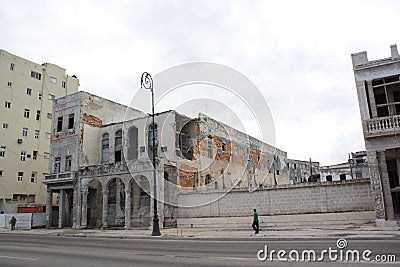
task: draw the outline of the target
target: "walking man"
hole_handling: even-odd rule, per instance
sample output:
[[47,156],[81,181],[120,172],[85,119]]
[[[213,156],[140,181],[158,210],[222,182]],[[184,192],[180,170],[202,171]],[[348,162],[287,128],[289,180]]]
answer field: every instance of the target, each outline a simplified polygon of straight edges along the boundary
[[10,220],[11,227],[11,231],[15,230],[15,228],[17,220],[13,215],[12,218]]
[[254,230],[256,235],[257,234],[259,233],[259,223],[258,214],[255,208],[254,210],[253,217],[253,222],[252,227]]

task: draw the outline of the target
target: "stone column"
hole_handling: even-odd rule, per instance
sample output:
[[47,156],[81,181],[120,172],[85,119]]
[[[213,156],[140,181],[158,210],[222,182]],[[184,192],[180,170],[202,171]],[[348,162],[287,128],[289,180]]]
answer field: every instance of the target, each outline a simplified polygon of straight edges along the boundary
[[129,229],[131,225],[131,199],[132,201],[131,193],[131,189],[129,185],[126,189],[125,187],[125,229]]
[[82,210],[81,214],[82,214],[81,222],[81,226],[82,228],[86,228],[87,226],[87,208],[88,192],[88,188],[84,188],[82,192]]
[[102,194],[103,197],[102,202],[102,227],[103,229],[107,229],[108,227],[108,189],[106,188],[107,189],[103,189]]
[[387,168],[385,151],[377,152],[378,156],[379,172],[381,176],[382,186],[383,196],[385,205],[386,219],[389,220],[394,220],[394,212],[392,199],[391,194],[389,178]]
[[59,193],[59,211],[58,228],[63,228],[64,224],[64,220],[65,216],[64,217],[65,211],[65,190],[63,189],[61,189]]
[[77,191],[74,187],[73,192],[73,196],[72,213],[72,227],[73,229],[77,229],[77,194],[78,196]]
[[48,229],[52,227],[52,193],[51,189],[47,189],[46,202],[46,228]]
[[367,150],[368,162],[370,173],[370,179],[371,183],[372,195],[374,199],[374,207],[376,219],[376,223],[378,227],[382,227],[397,228],[397,222],[392,219],[393,215],[393,205],[391,201],[391,197],[389,181],[387,171],[385,151],[379,152],[371,150]]

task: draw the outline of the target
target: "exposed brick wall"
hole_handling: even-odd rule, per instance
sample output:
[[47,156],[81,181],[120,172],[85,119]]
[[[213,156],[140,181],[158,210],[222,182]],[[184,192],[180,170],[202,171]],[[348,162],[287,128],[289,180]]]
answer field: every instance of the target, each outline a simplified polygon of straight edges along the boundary
[[197,207],[183,208],[179,208],[179,218],[185,218],[225,216],[251,216],[253,209],[256,207],[260,215],[297,214],[331,212],[360,211],[371,211],[374,209],[372,196],[369,179],[362,179],[358,180],[344,181],[321,183],[314,183],[294,185],[281,185],[265,188],[251,193],[246,190],[234,190],[226,194],[227,190],[216,190],[205,192],[187,192],[178,194],[178,201],[179,205],[187,206],[191,204],[200,204],[207,203],[211,200],[219,199],[209,204]]
[[102,120],[92,115],[83,114],[82,122],[85,124],[89,125],[93,127],[101,127],[102,125]]

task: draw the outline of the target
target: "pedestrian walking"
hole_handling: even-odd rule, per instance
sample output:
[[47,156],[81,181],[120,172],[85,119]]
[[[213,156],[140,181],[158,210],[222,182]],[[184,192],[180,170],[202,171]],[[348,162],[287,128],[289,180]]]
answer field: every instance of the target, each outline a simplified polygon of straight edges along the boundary
[[15,230],[15,228],[17,220],[13,215],[12,218],[11,218],[9,223],[11,224],[11,231]]
[[253,217],[253,222],[252,227],[254,230],[256,235],[257,234],[259,233],[259,221],[258,214],[255,208],[254,210]]

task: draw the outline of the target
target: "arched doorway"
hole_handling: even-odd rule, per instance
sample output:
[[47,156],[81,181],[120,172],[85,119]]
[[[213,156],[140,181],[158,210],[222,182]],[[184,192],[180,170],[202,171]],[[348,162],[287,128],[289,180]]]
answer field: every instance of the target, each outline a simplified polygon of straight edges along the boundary
[[125,186],[123,181],[119,178],[112,178],[107,185],[108,193],[108,227],[124,227],[125,225]]
[[132,202],[131,205],[132,210],[131,211],[131,225],[134,227],[146,227],[150,226],[150,220],[151,216],[150,211],[151,200],[150,193],[150,184],[148,180],[145,176],[141,175],[131,181]]
[[98,180],[94,179],[88,184],[87,209],[87,227],[91,228],[100,227],[101,227],[102,221],[102,203],[103,199],[102,194],[102,186],[100,182]]

